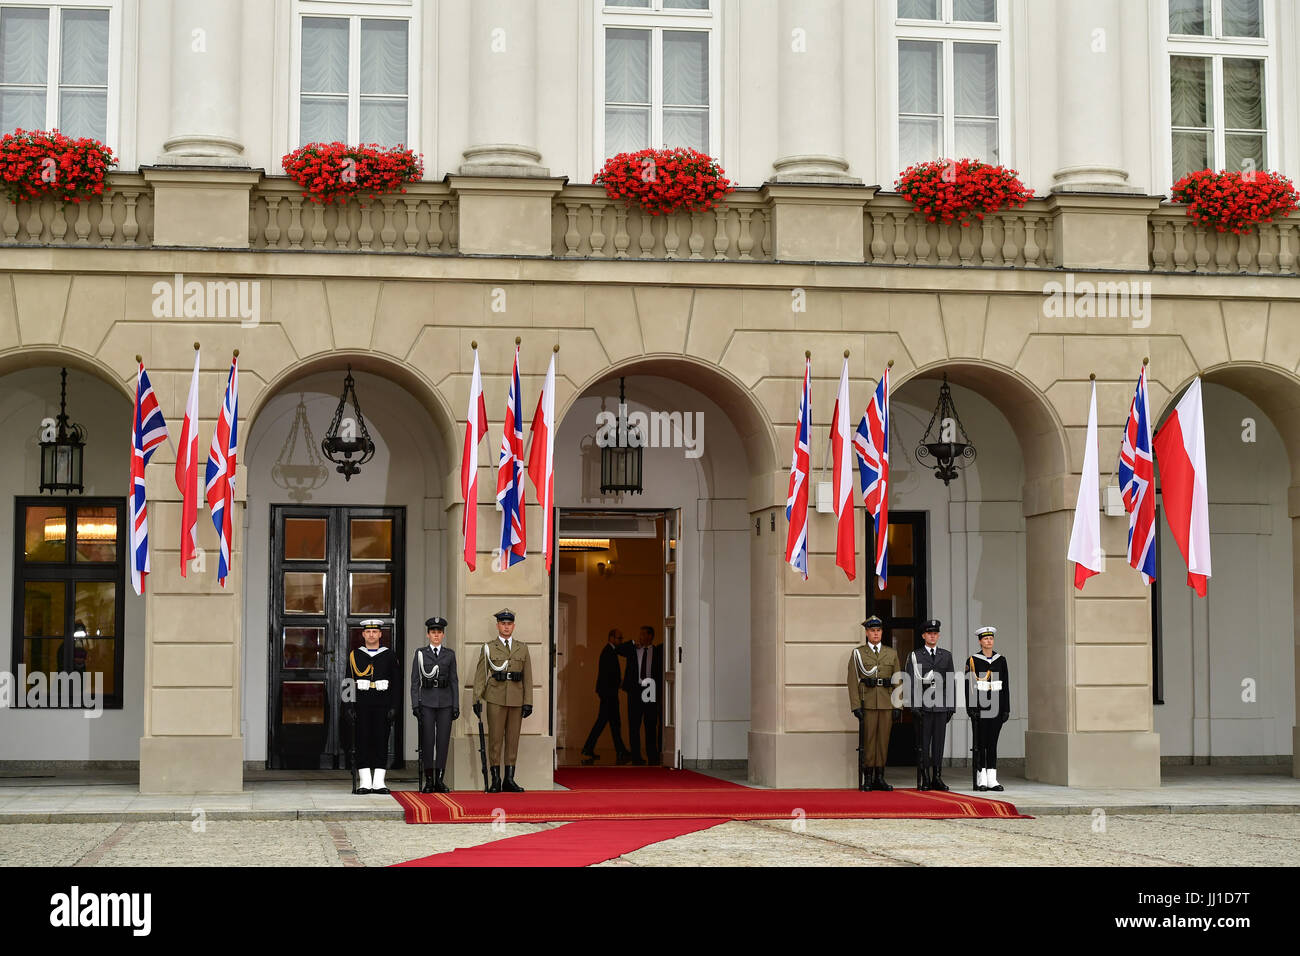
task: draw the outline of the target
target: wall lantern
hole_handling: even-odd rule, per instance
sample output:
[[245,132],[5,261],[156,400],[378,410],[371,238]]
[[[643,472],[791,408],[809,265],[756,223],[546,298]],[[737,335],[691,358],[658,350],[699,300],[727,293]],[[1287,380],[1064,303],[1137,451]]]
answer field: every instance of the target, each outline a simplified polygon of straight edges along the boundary
[[643,448],[646,439],[638,427],[628,425],[624,378],[620,377],[617,435],[610,442],[607,438],[601,445],[601,480],[600,491],[602,495],[621,493],[641,494],[643,490]]
[[[328,479],[328,472],[315,448],[315,442],[307,417],[307,409],[303,394],[300,392],[300,400],[295,409],[295,416],[284,445],[271,470],[272,481],[286,491],[291,501],[304,502],[311,500],[313,491],[323,486]],[[294,462],[294,451],[300,437],[306,454],[306,461],[299,463]]]
[[41,478],[40,491],[83,492],[83,457],[86,432],[80,424],[70,423],[66,411],[66,368],[62,368],[61,373],[60,412],[56,420],[57,430],[51,435],[47,425],[44,433],[48,438],[40,442],[41,458]]
[[[359,473],[361,467],[373,458],[377,448],[368,433],[355,391],[355,384],[349,364],[339,403],[330,426],[321,444],[322,451],[329,460],[337,466],[337,470],[349,481],[352,476]],[[344,418],[345,406],[350,394],[355,417]],[[354,462],[353,456],[359,456]]]
[[933,467],[935,477],[943,481],[946,486],[958,476],[958,468],[964,468],[976,459],[976,451],[959,418],[945,373],[943,377],[936,409],[922,438],[915,451],[916,460],[924,467]]

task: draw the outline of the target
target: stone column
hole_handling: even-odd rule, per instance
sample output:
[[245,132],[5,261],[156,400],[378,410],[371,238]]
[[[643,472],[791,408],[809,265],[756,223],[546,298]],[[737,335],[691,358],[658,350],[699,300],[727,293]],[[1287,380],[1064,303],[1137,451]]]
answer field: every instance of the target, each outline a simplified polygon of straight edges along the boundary
[[493,176],[548,176],[535,145],[537,141],[536,76],[537,0],[474,0],[470,17],[469,141],[460,170],[461,174]]
[[163,165],[216,165],[247,166],[239,126],[242,13],[242,0],[174,0],[171,4],[171,131],[158,162]]
[[780,0],[778,19],[778,158],[774,163],[774,182],[831,183],[861,183],[860,179],[848,176],[848,163],[843,157],[843,0]]
[[1128,183],[1128,173],[1123,167],[1123,145],[1122,128],[1123,106],[1120,42],[1120,0],[1061,0],[1057,6],[1057,45],[1059,104],[1058,116],[1069,119],[1058,123],[1060,166],[1054,173],[1053,192],[1141,192]]

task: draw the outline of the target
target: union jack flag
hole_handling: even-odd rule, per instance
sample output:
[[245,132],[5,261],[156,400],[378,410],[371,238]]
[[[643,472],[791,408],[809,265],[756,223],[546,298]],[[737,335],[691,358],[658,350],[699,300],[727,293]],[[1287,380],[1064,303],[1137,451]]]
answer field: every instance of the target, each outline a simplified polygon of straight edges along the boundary
[[521,418],[522,398],[519,371],[519,346],[516,345],[514,367],[507,402],[498,470],[496,499],[502,506],[502,525],[500,547],[502,554],[502,571],[524,560],[526,556],[525,493],[523,478],[525,472],[523,427]]
[[789,481],[786,515],[788,523],[786,561],[807,580],[808,530],[808,510],[810,459],[811,408],[810,387],[811,359],[807,359]]
[[150,571],[148,540],[145,468],[157,447],[169,439],[167,427],[155,394],[142,362],[138,362],[137,385],[133,416],[130,485],[131,520],[129,530],[131,558],[131,579],[136,595],[143,595],[145,577]]
[[1134,398],[1123,434],[1118,471],[1123,504],[1129,515],[1127,555],[1130,566],[1141,571],[1144,584],[1149,584],[1156,575],[1155,541],[1156,530],[1154,476],[1146,370],[1145,363],[1138,381]]
[[205,482],[205,494],[219,541],[218,581],[223,588],[231,565],[233,500],[237,457],[237,353],[232,362],[222,407],[216,425],[206,465]]
[[889,475],[889,368],[887,367],[857,428],[853,441],[858,463],[865,509],[874,518],[876,553],[874,566],[879,590],[886,588],[887,568],[888,493]]

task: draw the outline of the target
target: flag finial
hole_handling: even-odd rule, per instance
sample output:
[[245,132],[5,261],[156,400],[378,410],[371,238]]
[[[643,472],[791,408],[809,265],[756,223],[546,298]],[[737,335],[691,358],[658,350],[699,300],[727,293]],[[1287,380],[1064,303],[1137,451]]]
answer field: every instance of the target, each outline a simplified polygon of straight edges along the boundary
[[516,337],[515,339],[515,343],[518,347],[521,343],[521,337],[517,336]]
[[553,352],[557,354],[560,349],[560,348],[559,344],[557,344],[553,346]]
[[239,354],[239,349],[234,349],[233,352],[233,357],[237,358]]
[[806,359],[810,359],[811,357],[811,351],[806,349],[805,354]]
[[892,368],[894,364],[894,361],[895,360],[891,359],[887,361],[887,368]]
[[1147,366],[1149,363],[1149,357],[1144,356],[1143,360],[1142,362],[1143,366]]
[[194,348],[197,352],[200,348],[200,343],[196,341],[195,343],[194,341]]
[[1096,373],[1094,372],[1095,373],[1090,373],[1090,380],[1095,381],[1096,379]]
[[137,363],[141,363],[142,361],[142,356],[138,353],[135,357]]
[[477,350],[477,341],[472,339],[471,343],[471,347],[473,350]]
[[847,349],[845,349],[843,354],[845,358],[849,358],[850,351]]

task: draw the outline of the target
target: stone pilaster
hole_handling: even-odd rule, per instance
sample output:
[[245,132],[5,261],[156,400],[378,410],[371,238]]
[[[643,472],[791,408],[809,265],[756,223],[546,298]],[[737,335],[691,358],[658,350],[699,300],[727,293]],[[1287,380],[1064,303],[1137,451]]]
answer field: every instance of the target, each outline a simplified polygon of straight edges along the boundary
[[541,155],[537,148],[537,0],[475,0],[470,13],[469,142],[460,171],[464,175],[549,177],[549,172],[541,163]]
[[174,0],[168,5],[171,17],[171,130],[158,163],[168,165],[247,166],[240,130],[240,111],[242,0]]

